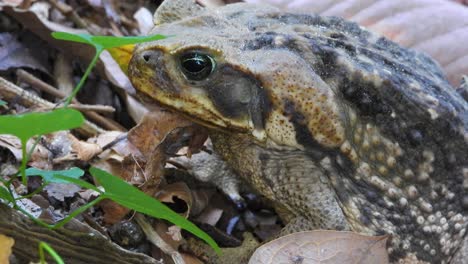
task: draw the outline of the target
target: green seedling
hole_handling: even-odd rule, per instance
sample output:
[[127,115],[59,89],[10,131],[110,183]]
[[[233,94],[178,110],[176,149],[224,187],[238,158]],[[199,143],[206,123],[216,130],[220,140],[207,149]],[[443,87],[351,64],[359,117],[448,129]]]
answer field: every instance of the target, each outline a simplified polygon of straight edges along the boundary
[[[75,110],[64,108],[44,113],[31,113],[13,116],[9,115],[0,116],[0,134],[11,134],[17,136],[21,141],[23,157],[20,169],[23,182],[26,186],[28,176],[39,176],[43,178],[45,184],[33,193],[15,199],[10,187],[11,181],[0,180],[4,184],[0,186],[0,198],[13,205],[13,207],[27,215],[38,224],[50,228],[57,228],[61,227],[73,218],[104,199],[110,199],[128,208],[157,218],[164,219],[177,225],[204,240],[219,254],[221,250],[213,239],[195,225],[160,202],[149,196],[117,177],[96,168],[91,168],[90,172],[103,187],[104,191],[89,183],[79,179],[85,172],[78,168],[57,171],[43,170],[32,168],[26,169],[28,157],[26,150],[26,143],[32,137],[62,130],[67,130],[79,127],[84,121],[83,115]],[[68,216],[54,225],[50,225],[36,218],[20,207],[16,205],[16,200],[27,198],[41,191],[48,183],[72,183],[85,188],[93,190],[99,193],[99,197],[74,211]],[[166,37],[159,35],[144,37],[120,37],[92,36],[84,34],[77,35],[61,32],[53,32],[53,38],[89,44],[95,47],[96,53],[80,81],[65,102],[66,107],[80,90],[103,50],[125,45],[158,40]],[[39,247],[42,264],[44,260],[44,249],[59,263],[64,263],[56,252],[46,243],[42,242]]]
[[63,130],[67,130],[79,127],[84,121],[83,115],[79,112],[73,109],[57,109],[52,111],[40,113],[29,113],[18,115],[4,115],[0,116],[0,134],[10,134],[19,138],[21,142],[22,152],[22,160],[20,169],[24,186],[27,180],[25,173],[28,156],[26,151],[27,141],[32,137]]
[[90,73],[92,69],[95,65],[100,55],[104,50],[126,45],[134,44],[151,41],[158,40],[166,38],[166,36],[160,35],[145,36],[133,37],[123,37],[101,36],[94,36],[86,34],[74,34],[63,32],[53,32],[52,36],[57,39],[81,43],[92,45],[96,51],[95,55],[91,61],[84,74],[80,81],[74,89],[71,95],[67,98],[65,102],[65,106],[68,106],[79,91]]
[[48,251],[46,252],[55,260],[56,264],[64,264],[64,262],[60,256],[51,246],[46,243],[41,241],[39,244],[39,250],[40,264],[47,264],[44,251]]

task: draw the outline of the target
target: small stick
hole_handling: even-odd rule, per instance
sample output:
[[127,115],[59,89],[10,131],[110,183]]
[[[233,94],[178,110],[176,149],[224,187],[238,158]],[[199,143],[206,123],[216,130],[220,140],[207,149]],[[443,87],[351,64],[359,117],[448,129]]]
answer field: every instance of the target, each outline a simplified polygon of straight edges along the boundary
[[69,107],[78,110],[82,112],[86,112],[91,111],[101,113],[111,113],[115,112],[115,108],[105,105],[98,105],[78,104],[73,104],[73,103],[68,106]]
[[[10,101],[16,100],[19,103],[27,107],[34,107],[48,108],[52,109],[55,108],[55,104],[45,100],[29,92],[1,77],[0,78],[0,95],[7,100]],[[106,131],[92,123],[86,120],[83,124],[78,130],[84,134],[88,136],[93,136],[99,133],[103,133]]]
[[72,7],[63,2],[59,2],[56,0],[49,0],[50,3],[65,16],[71,20],[76,24],[78,28],[82,28],[85,29],[93,35],[101,35],[101,33],[100,33],[92,27],[88,25],[88,23],[84,20],[77,14]]
[[[68,96],[63,93],[54,87],[48,84],[37,78],[33,75],[21,69],[17,70],[18,77],[22,80],[31,85],[39,89],[60,99],[64,99]],[[84,114],[90,119],[106,129],[110,130],[125,131],[127,130],[115,122],[114,121],[100,115],[95,112],[89,111],[85,111]],[[80,104],[79,101],[73,98],[72,102],[76,104]]]

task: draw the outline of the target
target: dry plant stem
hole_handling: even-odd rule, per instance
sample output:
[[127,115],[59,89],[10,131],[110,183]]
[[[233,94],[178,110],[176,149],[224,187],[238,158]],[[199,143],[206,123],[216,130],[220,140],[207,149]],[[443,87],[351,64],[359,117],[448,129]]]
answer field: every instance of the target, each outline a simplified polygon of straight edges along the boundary
[[93,27],[90,27],[87,22],[80,17],[73,9],[72,7],[63,2],[59,2],[55,0],[49,0],[50,3],[65,16],[75,23],[79,28],[81,28],[85,29],[93,35],[101,35],[101,33],[93,29]]
[[[24,106],[29,107],[36,107],[52,109],[56,107],[56,105],[41,98],[33,94],[26,91],[20,87],[12,83],[1,77],[0,78],[0,94],[5,100],[10,101],[14,100],[18,103]],[[93,136],[100,133],[104,133],[106,131],[94,124],[86,120],[81,127],[77,130],[87,136]]]
[[[18,77],[22,80],[31,85],[43,91],[60,99],[65,99],[67,96],[60,91],[54,87],[48,84],[37,78],[31,74],[21,69],[17,71]],[[108,130],[126,131],[127,130],[113,121],[100,115],[95,112],[91,111],[84,111],[83,113],[88,118],[99,125]],[[75,98],[71,100],[75,104],[81,104]],[[81,111],[81,109],[75,108],[76,109]]]
[[[37,225],[21,213],[8,207],[7,205],[0,203],[0,233],[4,234],[13,238],[15,242],[13,249],[13,253],[18,259],[20,263],[28,263],[31,261],[37,261],[39,257],[37,248],[40,241],[48,243],[63,259],[66,264],[105,264],[109,263],[122,264],[161,264],[163,263],[143,254],[136,253],[128,251],[113,243],[99,233],[88,226],[74,219],[72,222],[68,223],[66,228],[51,229]],[[49,258],[47,259],[49,263],[56,263]]]
[[129,27],[133,29],[137,29],[138,28],[138,24],[133,21],[130,19],[122,15],[120,15],[120,19],[122,24],[127,27]]
[[138,213],[135,215],[135,219],[140,226],[144,232],[148,240],[154,245],[159,248],[165,253],[171,256],[171,257],[175,264],[185,264],[185,262],[181,254],[171,246],[164,241],[154,230],[152,226],[149,224],[144,215]]
[[112,106],[101,105],[97,105],[77,104],[73,104],[73,103],[68,106],[70,108],[72,108],[78,110],[82,112],[86,115],[86,112],[92,111],[98,113],[111,113],[115,112],[115,108],[111,107]]

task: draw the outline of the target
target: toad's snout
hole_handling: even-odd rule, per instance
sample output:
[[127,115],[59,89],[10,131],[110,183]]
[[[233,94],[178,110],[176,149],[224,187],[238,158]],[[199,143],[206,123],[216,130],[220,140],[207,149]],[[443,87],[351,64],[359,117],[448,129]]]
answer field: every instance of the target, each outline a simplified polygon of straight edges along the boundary
[[161,67],[163,63],[163,54],[161,51],[157,50],[143,50],[139,51],[137,49],[134,53],[131,64],[135,63],[141,66],[144,66],[149,67],[154,69],[158,67]]

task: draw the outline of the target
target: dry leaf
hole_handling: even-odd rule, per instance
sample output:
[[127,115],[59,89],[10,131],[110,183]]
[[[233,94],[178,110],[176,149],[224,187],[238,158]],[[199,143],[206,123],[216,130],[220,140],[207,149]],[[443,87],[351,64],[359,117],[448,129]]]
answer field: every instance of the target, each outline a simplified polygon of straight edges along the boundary
[[23,0],[2,0],[0,3],[0,11],[2,6],[10,6],[15,7],[20,5],[21,3],[22,5]]
[[[26,28],[30,30],[35,34],[48,43],[67,54],[71,54],[85,62],[90,62],[95,53],[95,49],[91,46],[75,42],[63,41],[54,39],[51,35],[52,31],[64,32],[76,34],[90,34],[86,31],[81,29],[76,29],[67,27],[58,23],[52,22],[45,17],[38,13],[36,13],[34,9],[26,10],[5,6],[3,11],[21,23]],[[104,51],[100,57],[101,64],[96,65],[97,70],[112,83],[117,86],[132,94],[136,93],[134,89],[126,75],[123,73],[118,64],[107,51]]]
[[[0,62],[1,60],[0,69],[2,71],[6,71],[12,68],[21,68],[25,67],[33,69],[40,70],[45,73],[49,73],[49,70],[42,65],[48,65],[44,62],[46,58],[43,55],[41,59],[37,56],[45,53],[39,52],[33,47],[29,47],[27,41],[26,44],[24,39],[21,43],[17,40],[20,38],[24,38],[24,36],[17,36],[17,34],[1,33],[0,36]],[[44,46],[40,43],[34,43],[37,45]]]
[[[28,165],[33,166],[37,168],[44,169],[52,169],[52,164],[50,164],[49,157],[53,155],[49,150],[39,143],[35,147],[28,162]],[[8,149],[15,157],[18,161],[22,161],[21,142],[17,137],[10,135],[0,135],[0,146]],[[30,139],[27,143],[27,150],[31,149],[35,143],[35,139]]]
[[214,226],[217,224],[221,217],[223,213],[223,210],[219,209],[220,208],[208,207],[197,217],[197,222],[198,222]]
[[130,211],[129,209],[122,206],[110,200],[106,199],[107,200],[104,200],[99,203],[99,207],[103,210],[104,213],[103,218],[103,222],[108,225],[112,225],[121,221]]
[[367,264],[380,263],[384,264],[388,262],[388,254],[386,248],[386,243],[389,236],[366,236],[351,232],[323,230],[300,232],[284,236],[265,244],[256,250],[248,264],[300,263],[305,264],[326,263],[330,264],[353,263]]
[[159,143],[164,139],[167,134],[176,128],[188,126],[192,124],[191,122],[178,115],[168,111],[160,110],[162,111],[152,111],[146,114],[138,125],[131,129],[128,133],[128,140],[142,152],[144,156],[148,158]]
[[9,258],[12,253],[12,248],[14,244],[15,240],[7,236],[0,234],[0,263],[4,264],[8,264],[9,262]]
[[60,201],[65,201],[65,198],[70,197],[74,197],[74,196],[77,192],[81,190],[81,187],[78,186],[74,184],[66,183],[49,183],[44,189],[50,197],[52,197]]
[[178,182],[164,186],[164,188],[160,191],[158,193],[156,197],[159,200],[163,202],[170,203],[174,203],[174,197],[176,197],[181,200],[184,201],[187,206],[187,211],[183,213],[185,217],[189,216],[193,201],[192,198],[191,191],[186,184],[187,183],[181,182]]
[[22,159],[21,142],[17,137],[10,135],[0,135],[0,147],[5,148],[6,148],[13,154],[15,158],[19,161]]
[[183,244],[184,240],[181,234],[181,229],[177,230],[177,227],[173,226],[168,226],[168,224],[162,221],[156,221],[153,225],[154,230],[156,231],[162,240],[169,245],[174,249],[177,250],[181,244]]
[[133,18],[137,21],[140,31],[141,35],[147,35],[149,31],[153,28],[154,24],[153,23],[153,15],[148,9],[144,7],[140,7],[137,11],[133,16]]
[[79,140],[71,134],[68,134],[68,138],[72,143],[72,148],[74,152],[75,152],[78,159],[82,161],[88,161],[96,156],[96,155],[102,151],[102,148],[97,144],[90,143]]

